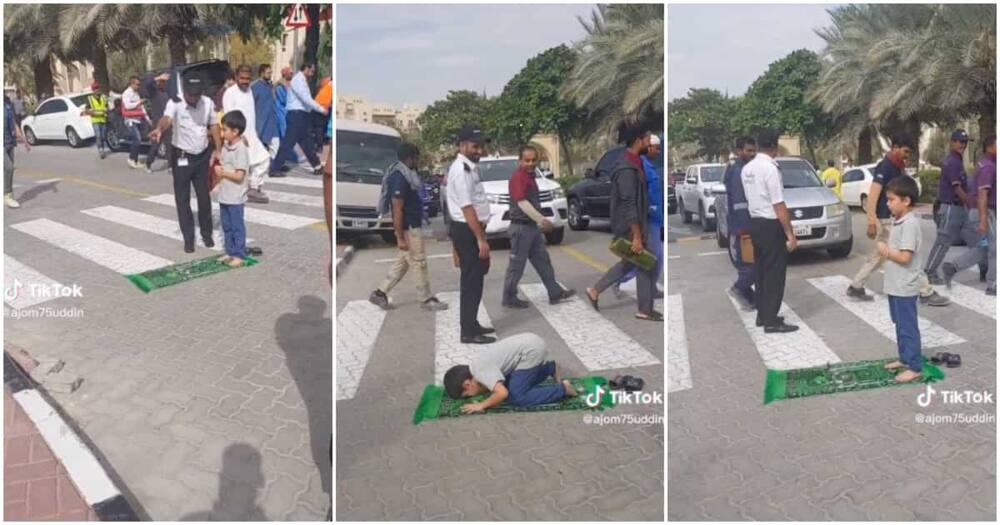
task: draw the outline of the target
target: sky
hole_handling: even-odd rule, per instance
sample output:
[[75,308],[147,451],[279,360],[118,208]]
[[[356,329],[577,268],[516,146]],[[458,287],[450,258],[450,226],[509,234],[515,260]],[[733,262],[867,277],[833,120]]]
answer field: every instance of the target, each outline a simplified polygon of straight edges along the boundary
[[500,93],[505,85],[532,57],[549,48],[582,40],[586,34],[576,15],[588,18],[595,5],[519,5],[515,4],[481,5],[349,5],[341,4],[336,7],[337,92],[344,94],[367,96],[371,102],[386,102],[398,107],[404,104],[430,104],[445,97],[448,91],[465,89],[494,96]]
[[826,10],[837,6],[829,4],[797,5],[792,4],[738,5],[670,5],[668,12],[668,100],[685,96],[691,87],[713,88],[733,96],[742,95],[759,75],[766,71],[768,65],[795,50],[803,48],[818,52],[824,48],[824,41],[814,33],[814,29],[832,25]]

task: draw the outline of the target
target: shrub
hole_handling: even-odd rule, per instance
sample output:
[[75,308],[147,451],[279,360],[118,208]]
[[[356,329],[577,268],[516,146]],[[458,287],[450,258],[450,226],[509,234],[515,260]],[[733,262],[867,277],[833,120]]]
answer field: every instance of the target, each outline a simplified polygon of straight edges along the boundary
[[917,176],[921,184],[922,188],[920,202],[933,203],[937,196],[938,186],[941,173],[940,169],[926,169],[918,172]]

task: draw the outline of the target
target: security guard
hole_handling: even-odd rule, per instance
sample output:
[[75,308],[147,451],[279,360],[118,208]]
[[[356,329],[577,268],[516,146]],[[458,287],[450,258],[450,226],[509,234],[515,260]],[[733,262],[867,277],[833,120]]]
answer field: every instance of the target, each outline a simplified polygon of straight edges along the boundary
[[[193,183],[197,200],[200,231],[204,245],[209,248],[213,247],[212,207],[209,193],[208,168],[210,162],[218,156],[222,146],[222,137],[215,116],[215,106],[211,99],[203,95],[208,82],[197,73],[190,73],[183,78],[183,99],[171,99],[165,107],[163,116],[148,138],[158,141],[162,133],[173,125],[169,162],[173,176],[176,208],[184,242],[184,251],[191,254],[194,250],[194,224],[190,201],[190,190]],[[209,136],[215,145],[214,154],[209,149]]]
[[106,132],[108,101],[106,96],[99,89],[99,84],[96,80],[91,86],[92,94],[88,96],[88,107],[84,109],[82,114],[90,117],[95,136],[95,143],[97,147],[100,159],[104,159],[107,153],[105,148],[110,149],[107,140]]
[[490,215],[490,208],[480,177],[478,162],[484,151],[485,144],[491,140],[483,134],[478,127],[469,125],[458,130],[458,141],[459,152],[449,169],[447,181],[447,207],[451,219],[450,234],[453,244],[453,259],[461,271],[460,292],[460,311],[461,343],[466,344],[487,344],[495,342],[496,338],[486,336],[496,330],[481,326],[477,319],[478,312],[483,292],[484,279],[489,268],[490,250],[485,231]]

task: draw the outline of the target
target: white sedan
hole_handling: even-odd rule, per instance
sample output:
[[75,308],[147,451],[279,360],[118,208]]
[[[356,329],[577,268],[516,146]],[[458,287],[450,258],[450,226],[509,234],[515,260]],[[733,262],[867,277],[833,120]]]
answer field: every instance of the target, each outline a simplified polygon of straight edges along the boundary
[[[866,209],[869,189],[871,185],[875,168],[877,164],[873,163],[864,165],[846,168],[842,177],[842,200],[846,205],[859,207]],[[918,194],[922,194],[922,186],[918,177],[914,177],[907,171],[907,175],[912,177],[917,184],[918,190]]]
[[21,125],[26,139],[30,144],[34,145],[40,140],[67,140],[72,147],[82,147],[85,141],[94,137],[94,133],[90,118],[81,114],[88,105],[88,97],[90,93],[78,94],[52,97],[43,101],[36,109],[33,114],[24,118]]

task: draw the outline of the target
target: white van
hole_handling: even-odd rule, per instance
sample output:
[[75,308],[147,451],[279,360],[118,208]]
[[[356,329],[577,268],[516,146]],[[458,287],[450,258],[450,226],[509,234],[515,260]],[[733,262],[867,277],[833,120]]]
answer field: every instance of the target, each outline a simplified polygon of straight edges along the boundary
[[376,207],[385,170],[397,160],[397,149],[402,141],[400,134],[392,127],[338,118],[336,126],[336,226],[338,234],[379,234],[387,242],[396,244],[391,215],[379,219]]

